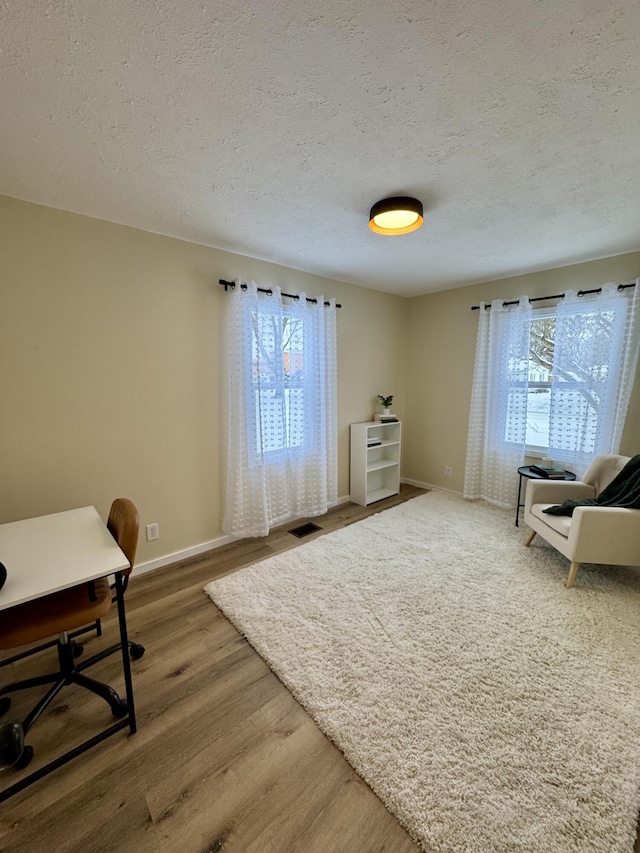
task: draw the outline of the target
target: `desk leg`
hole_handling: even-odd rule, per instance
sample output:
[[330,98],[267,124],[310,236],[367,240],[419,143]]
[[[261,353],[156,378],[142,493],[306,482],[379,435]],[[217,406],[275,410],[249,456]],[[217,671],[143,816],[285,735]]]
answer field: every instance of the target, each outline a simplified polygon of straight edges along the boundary
[[137,731],[135,712],[132,680],[129,651],[124,596],[123,582],[121,573],[116,573],[115,577],[116,593],[119,622],[122,658],[125,683],[126,695],[130,733],[133,734]]
[[515,526],[518,527],[519,525],[519,512],[521,505],[521,491],[523,478],[522,474],[519,474],[519,483],[517,500],[516,513]]

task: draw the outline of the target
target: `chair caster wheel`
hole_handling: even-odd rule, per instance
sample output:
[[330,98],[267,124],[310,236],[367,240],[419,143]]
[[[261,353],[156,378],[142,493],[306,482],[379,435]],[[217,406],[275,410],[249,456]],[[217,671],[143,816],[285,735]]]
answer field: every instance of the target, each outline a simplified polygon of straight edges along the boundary
[[0,770],[12,766],[16,766],[22,755],[25,750],[23,729],[20,723],[13,721],[4,724],[0,726]]
[[130,655],[132,659],[137,660],[143,656],[145,652],[145,647],[139,644],[135,643],[130,643]]
[[15,770],[21,770],[27,767],[31,761],[34,755],[34,751],[33,747],[29,746],[25,746],[20,756],[17,761],[13,764]]
[[115,718],[122,718],[126,716],[128,712],[128,704],[126,699],[121,699],[116,703],[112,704],[111,707],[112,713]]
[[11,705],[11,697],[0,697],[0,717],[7,713]]
[[80,643],[73,642],[72,647],[72,654],[74,659],[79,658],[83,654],[84,650],[84,645]]

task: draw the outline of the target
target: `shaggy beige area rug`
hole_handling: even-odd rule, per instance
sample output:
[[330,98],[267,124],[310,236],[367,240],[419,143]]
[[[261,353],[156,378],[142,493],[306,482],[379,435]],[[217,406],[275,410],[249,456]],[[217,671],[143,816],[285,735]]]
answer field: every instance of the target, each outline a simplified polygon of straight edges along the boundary
[[538,538],[528,550],[522,546],[528,530],[514,527],[511,512],[432,492],[206,585],[205,591],[239,629],[391,811],[427,851],[483,853],[581,851],[632,851],[640,799],[640,571],[624,567],[583,566],[574,590],[564,589],[569,562]]

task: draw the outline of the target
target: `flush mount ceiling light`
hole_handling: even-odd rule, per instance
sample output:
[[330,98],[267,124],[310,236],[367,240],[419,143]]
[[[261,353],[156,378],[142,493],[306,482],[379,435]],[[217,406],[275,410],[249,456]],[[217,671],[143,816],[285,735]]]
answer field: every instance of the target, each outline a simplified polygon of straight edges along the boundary
[[404,234],[418,229],[423,224],[423,205],[418,199],[407,197],[394,197],[382,200],[373,205],[370,212],[369,225],[370,229],[376,233],[390,235]]

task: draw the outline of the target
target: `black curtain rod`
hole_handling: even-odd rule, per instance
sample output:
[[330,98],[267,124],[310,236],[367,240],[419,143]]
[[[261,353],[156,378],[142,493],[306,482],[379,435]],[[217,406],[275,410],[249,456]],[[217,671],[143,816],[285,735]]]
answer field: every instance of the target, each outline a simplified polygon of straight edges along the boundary
[[[565,297],[564,293],[558,294],[541,297],[529,298],[530,303],[552,299],[561,299]],[[602,292],[602,288],[595,288],[597,289],[583,290],[578,291],[578,296]],[[635,287],[635,282],[630,282],[632,283],[619,284],[617,290],[621,291],[627,288]],[[503,301],[503,307],[518,304],[519,300]],[[471,310],[479,310],[480,306],[479,305],[471,306]],[[491,304],[485,304],[485,309],[491,309]]]
[[[227,292],[228,288],[235,288],[235,282],[226,281],[220,278],[219,284],[225,287],[225,292]],[[296,294],[281,293],[281,295],[285,297],[291,298],[297,301],[301,298]],[[258,292],[260,292],[272,295],[273,290],[257,287]],[[319,303],[318,302],[317,298],[306,297],[306,301],[315,304]],[[242,283],[240,286],[242,290],[246,290],[248,285]],[[326,300],[323,305],[328,306],[331,304]],[[336,308],[342,308],[341,304],[336,303]]]

